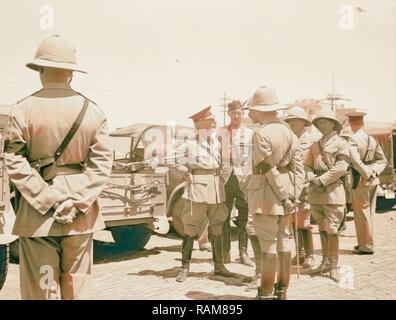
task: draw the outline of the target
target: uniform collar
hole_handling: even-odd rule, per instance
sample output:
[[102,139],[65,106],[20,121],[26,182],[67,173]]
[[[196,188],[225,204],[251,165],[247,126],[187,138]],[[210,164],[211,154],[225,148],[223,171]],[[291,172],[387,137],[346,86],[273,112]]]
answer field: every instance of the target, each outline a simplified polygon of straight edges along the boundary
[[337,135],[337,132],[335,131],[333,131],[326,136],[322,136],[321,141],[322,139],[322,145],[325,145],[329,140],[336,135]]
[[70,85],[69,83],[49,82],[51,83],[46,83],[43,87],[44,91],[46,89],[60,89],[69,90],[73,90]]
[[265,126],[272,123],[283,123],[281,122],[283,121],[278,118],[271,118],[273,119],[269,119],[262,123],[261,122],[261,126]]

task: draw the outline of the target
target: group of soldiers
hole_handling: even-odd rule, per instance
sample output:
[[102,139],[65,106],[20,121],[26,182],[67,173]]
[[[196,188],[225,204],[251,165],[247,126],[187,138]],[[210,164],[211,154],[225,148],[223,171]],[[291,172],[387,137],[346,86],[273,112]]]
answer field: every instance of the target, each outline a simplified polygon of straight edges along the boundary
[[[247,254],[248,238],[252,246],[255,259],[256,272],[248,288],[258,290],[257,299],[286,299],[292,264],[301,265],[303,273],[311,275],[328,275],[335,283],[340,281],[339,262],[339,235],[345,226],[345,219],[349,209],[353,210],[358,244],[352,249],[355,254],[374,254],[373,225],[379,176],[388,164],[381,148],[375,139],[364,131],[364,112],[350,112],[348,116],[350,127],[343,128],[333,111],[322,110],[311,122],[303,108],[296,106],[289,108],[279,102],[276,91],[268,87],[259,87],[245,105],[236,100],[228,104],[229,125],[222,128],[216,128],[216,121],[209,106],[191,117],[197,130],[196,139],[183,143],[177,151],[187,153],[189,161],[179,168],[183,171],[186,183],[183,197],[185,201],[182,217],[184,232],[182,248],[182,267],[175,280],[185,282],[189,271],[194,239],[200,237],[202,223],[208,218],[208,232],[212,247],[214,267],[214,274],[227,277],[237,276],[224,266],[230,262],[230,216],[234,206],[238,211],[237,224],[239,235],[240,263],[255,266]],[[318,226],[322,250],[322,261],[315,269],[311,216]],[[292,260],[290,240],[291,234],[295,237],[297,252]],[[245,110],[255,125],[248,127],[242,120]],[[278,113],[281,109],[286,111],[286,116],[282,119]]]
[[[258,290],[258,299],[285,299],[290,280],[291,258],[290,236],[291,224],[299,231],[295,233],[300,250],[296,257],[306,272],[312,274],[330,273],[332,279],[338,282],[339,230],[346,213],[346,205],[349,200],[354,212],[358,244],[353,251],[360,254],[374,253],[373,232],[373,219],[378,177],[387,164],[384,154],[376,141],[364,132],[363,114],[350,114],[351,133],[341,137],[342,126],[332,112],[323,111],[311,123],[319,131],[309,130],[311,122],[302,109],[296,107],[289,109],[285,120],[279,118],[278,112],[287,108],[279,102],[275,91],[267,86],[257,89],[246,106],[235,100],[228,105],[231,123],[220,131],[216,129],[215,119],[209,107],[191,117],[197,130],[197,139],[188,140],[179,146],[179,151],[188,155],[188,161],[177,166],[183,173],[185,181],[183,219],[182,267],[176,281],[184,281],[188,276],[194,240],[202,235],[201,225],[208,219],[208,233],[212,246],[215,276],[235,277],[224,265],[230,261],[230,215],[234,206],[238,209],[239,249],[241,262],[256,267],[256,275],[248,287]],[[112,150],[107,131],[106,117],[96,104],[70,87],[73,72],[85,72],[76,62],[75,48],[56,34],[40,43],[35,58],[26,66],[39,73],[43,89],[19,101],[12,109],[5,146],[4,157],[8,176],[15,188],[16,217],[13,232],[20,240],[20,273],[22,299],[89,299],[91,294],[93,250],[93,233],[105,227],[97,200],[110,175],[112,166]],[[319,226],[323,257],[320,267],[314,268],[311,214]],[[243,112],[247,110],[256,127],[252,130],[242,123]],[[249,239],[255,256],[255,264],[247,255]],[[353,177],[350,190],[346,186]],[[206,132],[203,138],[198,132]]]

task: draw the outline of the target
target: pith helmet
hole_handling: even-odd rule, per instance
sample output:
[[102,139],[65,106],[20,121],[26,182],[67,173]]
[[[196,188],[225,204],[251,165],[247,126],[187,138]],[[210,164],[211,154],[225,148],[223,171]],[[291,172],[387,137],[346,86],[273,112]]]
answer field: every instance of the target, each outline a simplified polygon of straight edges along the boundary
[[294,106],[287,111],[287,114],[285,118],[286,123],[288,120],[297,119],[303,120],[305,122],[305,126],[309,126],[312,124],[307,115],[304,109],[298,106]]
[[253,110],[263,112],[271,112],[280,110],[287,109],[287,107],[279,102],[277,95],[275,90],[271,88],[263,86],[257,89],[249,100],[247,110]]
[[26,65],[29,68],[36,71],[39,71],[41,67],[46,67],[63,69],[85,73],[87,73],[77,64],[76,57],[76,52],[74,46],[69,43],[58,35],[54,35],[42,41],[39,46],[34,59]]
[[338,132],[340,132],[342,128],[342,126],[341,124],[336,117],[334,112],[333,112],[329,110],[321,110],[313,120],[312,123],[316,128],[317,126],[317,122],[321,119],[325,119],[333,121],[335,123],[335,127],[334,129]]

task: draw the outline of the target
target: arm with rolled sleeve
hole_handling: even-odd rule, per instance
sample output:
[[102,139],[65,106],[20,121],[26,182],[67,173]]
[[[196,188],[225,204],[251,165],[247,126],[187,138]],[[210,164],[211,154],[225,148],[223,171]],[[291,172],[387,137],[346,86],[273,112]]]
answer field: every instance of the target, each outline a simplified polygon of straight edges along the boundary
[[113,159],[112,158],[112,148],[110,139],[107,132],[107,122],[105,118],[96,131],[90,146],[86,164],[86,168],[81,178],[81,188],[69,197],[73,202],[74,206],[82,212],[86,213],[93,203],[99,196],[103,190],[108,179],[111,173]]
[[9,178],[27,202],[41,214],[45,215],[54,205],[58,201],[62,198],[62,194],[49,186],[43,179],[38,172],[31,167],[27,159],[27,141],[29,141],[29,135],[26,122],[24,118],[23,110],[17,104],[13,109],[10,115],[8,127],[8,136],[6,142],[5,151],[4,155],[6,168]]
[[[325,173],[319,176],[319,179],[323,186],[325,187],[333,183],[339,179],[347,173],[348,167],[348,162],[343,159],[348,158],[349,158],[349,152],[348,143],[346,142],[341,145],[339,150],[337,156],[336,160],[333,166]],[[325,156],[327,155],[322,155]]]
[[371,169],[375,172],[375,174],[378,176],[383,172],[388,164],[388,162],[381,147],[378,143],[376,143],[376,147],[374,155],[374,162],[371,166],[370,164]]

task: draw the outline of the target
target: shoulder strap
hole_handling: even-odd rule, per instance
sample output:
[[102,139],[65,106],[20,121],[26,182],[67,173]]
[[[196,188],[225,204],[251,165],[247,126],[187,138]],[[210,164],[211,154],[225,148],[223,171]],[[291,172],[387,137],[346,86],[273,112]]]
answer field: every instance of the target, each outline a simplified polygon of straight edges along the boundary
[[59,157],[60,157],[72,139],[76,132],[80,126],[83,119],[86,113],[88,107],[89,101],[88,99],[84,98],[84,103],[82,108],[78,116],[67,134],[61,144],[56,151],[54,155],[55,162]]
[[286,152],[278,164],[278,165],[284,162],[287,156],[291,150],[293,146],[293,133],[289,125],[285,122],[281,122],[282,124],[286,126],[289,130],[290,143],[288,148]]
[[366,133],[367,135],[367,147],[363,158],[362,161],[365,162],[367,158],[370,145],[370,141],[371,139],[370,135]]
[[332,169],[330,168],[332,167],[325,156],[324,151],[323,153],[323,148],[320,142],[320,141],[321,140],[317,141],[320,153],[322,157],[323,161],[328,168],[328,169]]

